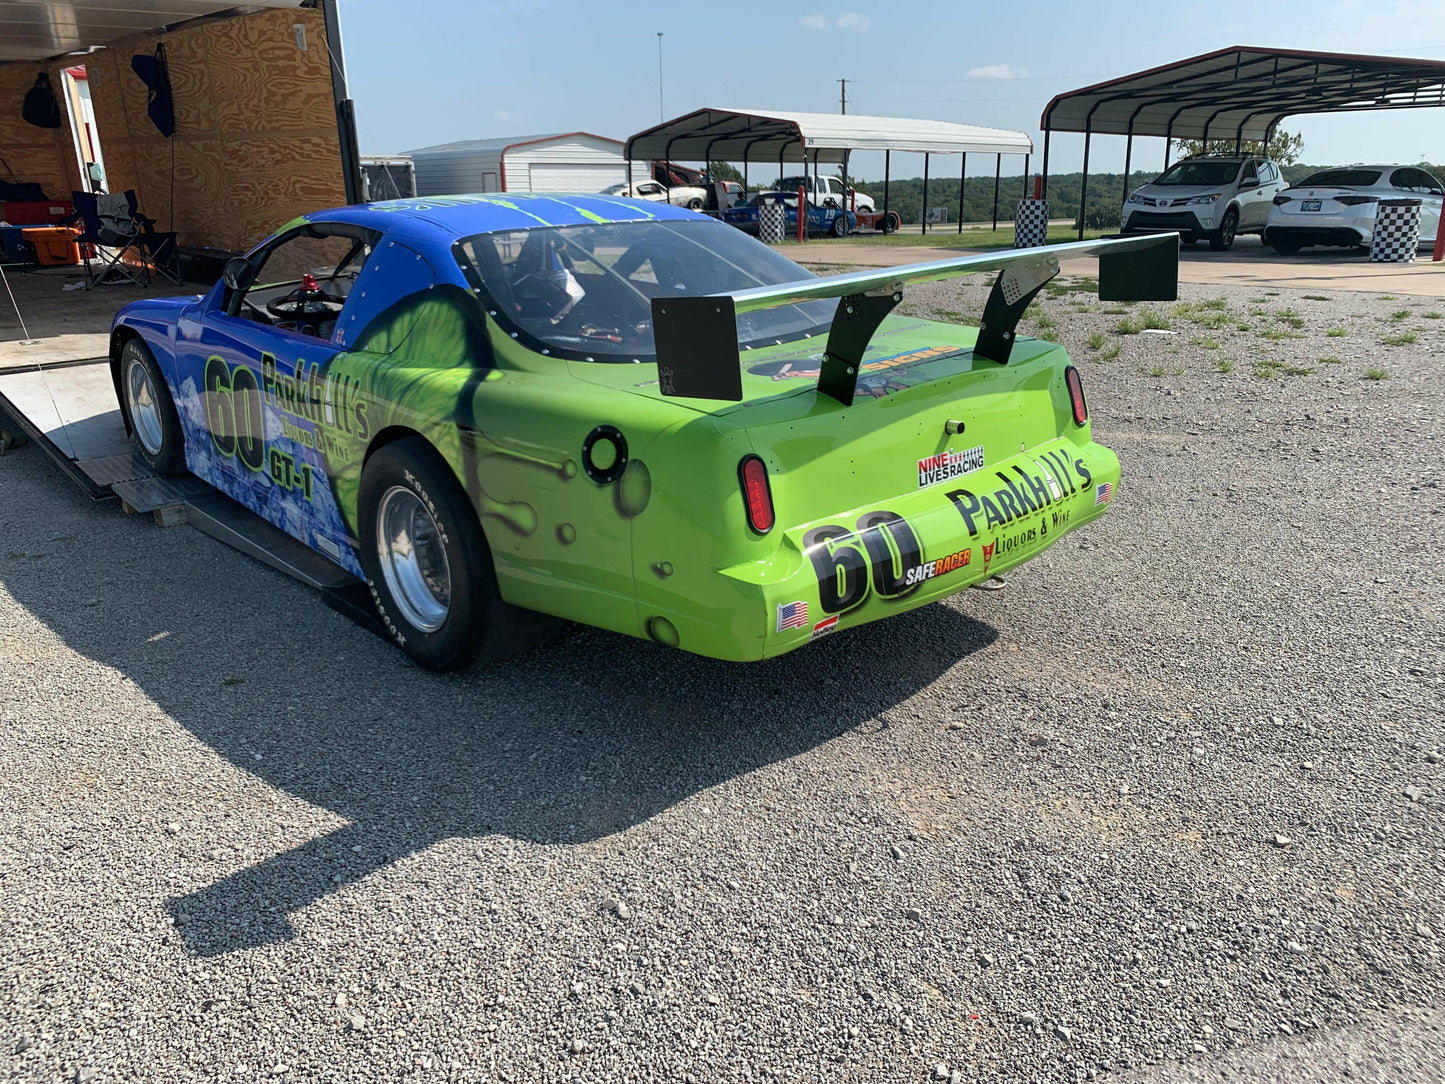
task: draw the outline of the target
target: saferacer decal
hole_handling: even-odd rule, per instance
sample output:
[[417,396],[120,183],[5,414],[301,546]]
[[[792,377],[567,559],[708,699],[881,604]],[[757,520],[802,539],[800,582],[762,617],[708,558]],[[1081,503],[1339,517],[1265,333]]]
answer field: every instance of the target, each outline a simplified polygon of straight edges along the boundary
[[914,566],[907,571],[904,582],[911,586],[970,565],[972,553],[971,549],[963,549],[937,560]]
[[972,448],[957,452],[951,449],[918,460],[918,487],[923,488],[983,469],[984,465],[984,447],[979,445]]

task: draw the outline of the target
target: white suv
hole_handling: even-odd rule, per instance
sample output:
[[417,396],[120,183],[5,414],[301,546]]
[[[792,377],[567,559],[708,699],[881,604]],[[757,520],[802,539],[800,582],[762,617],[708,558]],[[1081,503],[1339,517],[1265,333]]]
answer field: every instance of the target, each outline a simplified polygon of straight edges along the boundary
[[1178,162],[1150,183],[1130,194],[1123,209],[1122,233],[1180,232],[1182,244],[1191,244],[1206,237],[1214,251],[1229,250],[1236,236],[1243,233],[1263,233],[1274,196],[1287,186],[1276,163],[1259,157],[1199,157]]

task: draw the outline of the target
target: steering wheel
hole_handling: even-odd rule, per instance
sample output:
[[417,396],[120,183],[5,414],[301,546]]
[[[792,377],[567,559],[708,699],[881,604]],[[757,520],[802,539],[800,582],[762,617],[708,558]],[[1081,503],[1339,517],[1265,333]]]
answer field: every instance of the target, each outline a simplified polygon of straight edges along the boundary
[[273,316],[287,321],[334,319],[344,307],[344,301],[316,291],[310,291],[301,286],[289,293],[268,302],[265,309]]

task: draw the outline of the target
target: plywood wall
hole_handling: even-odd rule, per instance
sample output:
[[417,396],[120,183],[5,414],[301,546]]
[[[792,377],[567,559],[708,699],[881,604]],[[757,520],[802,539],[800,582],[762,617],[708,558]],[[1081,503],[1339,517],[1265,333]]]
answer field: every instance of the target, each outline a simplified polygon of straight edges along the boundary
[[[136,190],[141,211],[157,219],[157,229],[178,231],[180,244],[243,251],[298,214],[345,203],[344,186],[323,17],[319,9],[273,9],[242,16],[190,24],[159,37],[151,34],[122,39],[85,58],[97,128],[111,191]],[[176,132],[172,140],[163,138],[146,115],[147,88],[129,67],[132,55],[153,52],[157,39],[165,42],[175,104]],[[307,51],[297,49],[292,33],[296,22],[306,26]]]
[[[79,185],[79,170],[74,151],[62,83],[62,65],[53,63],[47,65],[12,63],[0,65],[0,160],[0,176],[8,181],[40,183],[48,199],[64,199]],[[21,116],[22,100],[41,71],[46,71],[62,112],[62,123],[59,129],[44,129],[26,123]]]

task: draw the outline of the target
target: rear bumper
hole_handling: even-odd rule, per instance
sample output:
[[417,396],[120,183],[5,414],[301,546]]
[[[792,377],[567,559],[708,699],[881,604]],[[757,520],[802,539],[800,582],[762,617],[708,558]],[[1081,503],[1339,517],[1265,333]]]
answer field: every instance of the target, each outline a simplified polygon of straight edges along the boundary
[[1111,450],[1085,440],[1057,439],[963,476],[784,531],[782,546],[770,559],[719,570],[752,604],[733,626],[758,632],[723,657],[743,659],[778,656],[840,629],[865,624],[932,603],[1033,558],[1060,537],[1106,512],[1120,480],[1119,462]]
[[1303,246],[1313,245],[1354,246],[1371,243],[1372,233],[1359,227],[1348,225],[1331,225],[1324,223],[1316,223],[1308,226],[1270,225],[1266,227],[1263,238],[1266,244],[1278,239],[1293,241]]

